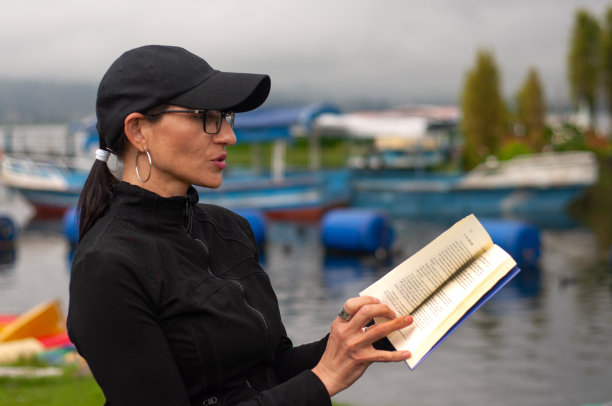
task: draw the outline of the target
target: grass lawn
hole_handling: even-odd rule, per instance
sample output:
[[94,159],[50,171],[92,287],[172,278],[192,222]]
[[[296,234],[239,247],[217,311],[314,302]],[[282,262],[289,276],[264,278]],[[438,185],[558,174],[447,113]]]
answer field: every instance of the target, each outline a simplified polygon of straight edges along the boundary
[[[246,144],[240,144],[232,146],[228,148],[228,162],[231,167],[241,167],[250,168],[254,163],[254,158],[261,163],[262,169],[269,168],[272,158],[272,143],[264,143],[257,146]],[[344,167],[349,153],[349,148],[345,140],[324,138],[320,140],[320,154],[321,164],[323,168],[337,168]],[[307,139],[301,138],[289,143],[286,150],[286,162],[288,168],[303,169],[308,167],[309,163],[309,147]]]
[[57,406],[73,405],[78,406],[100,406],[104,404],[104,397],[96,382],[90,374],[84,374],[72,365],[62,367],[63,374],[58,376],[31,378],[0,377],[0,405],[7,406],[32,406],[36,405]]
[[[90,373],[85,373],[74,365],[61,366],[63,374],[59,376],[32,378],[0,377],[0,405],[5,406],[94,406],[103,406],[105,399],[100,389]],[[334,406],[349,406],[345,404],[333,403]]]

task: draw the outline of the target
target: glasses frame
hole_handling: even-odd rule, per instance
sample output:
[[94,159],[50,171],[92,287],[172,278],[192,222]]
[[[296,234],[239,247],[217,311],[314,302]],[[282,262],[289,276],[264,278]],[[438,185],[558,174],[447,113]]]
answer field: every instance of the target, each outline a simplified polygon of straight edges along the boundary
[[[192,109],[172,109],[170,110],[166,110],[156,113],[146,113],[147,116],[153,117],[168,113],[169,114],[179,113],[186,114],[195,114],[203,116],[202,123],[203,131],[208,134],[215,135],[219,133],[225,120],[232,130],[234,128],[235,116],[235,112],[226,112],[218,110],[208,109],[210,110]],[[206,130],[207,116],[207,112],[211,111],[216,111],[220,113],[221,118],[215,132],[211,132]]]

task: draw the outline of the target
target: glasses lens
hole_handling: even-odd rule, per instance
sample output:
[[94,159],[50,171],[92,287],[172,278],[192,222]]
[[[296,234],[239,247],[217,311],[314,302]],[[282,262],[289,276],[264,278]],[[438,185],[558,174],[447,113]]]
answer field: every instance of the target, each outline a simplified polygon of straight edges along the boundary
[[217,110],[207,110],[204,122],[204,132],[211,134],[216,134],[220,132],[224,119],[229,124],[230,128],[234,128],[234,123],[235,113],[223,113]]
[[210,134],[214,134],[218,133],[221,127],[222,117],[221,112],[214,110],[206,110],[206,116],[204,122],[204,128],[205,132]]
[[232,128],[233,130],[234,126],[235,118],[235,113],[231,112],[232,113],[227,113],[225,114],[225,118],[231,129]]

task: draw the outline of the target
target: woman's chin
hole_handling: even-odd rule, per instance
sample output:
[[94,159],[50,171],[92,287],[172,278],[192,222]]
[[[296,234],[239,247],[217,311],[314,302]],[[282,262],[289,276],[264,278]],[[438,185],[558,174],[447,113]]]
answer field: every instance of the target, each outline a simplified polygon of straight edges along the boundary
[[217,179],[219,180],[210,180],[210,178],[207,182],[203,182],[198,185],[206,188],[215,189],[219,188],[222,184],[223,182],[222,178]]

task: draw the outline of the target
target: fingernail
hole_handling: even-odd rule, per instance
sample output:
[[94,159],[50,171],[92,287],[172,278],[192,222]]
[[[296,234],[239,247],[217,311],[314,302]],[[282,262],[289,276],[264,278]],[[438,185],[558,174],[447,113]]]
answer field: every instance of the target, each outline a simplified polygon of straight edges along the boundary
[[413,317],[410,315],[406,316],[404,316],[404,321],[408,323],[411,323],[413,321]]
[[402,356],[408,358],[412,357],[411,356],[411,352],[409,351],[402,351]]

